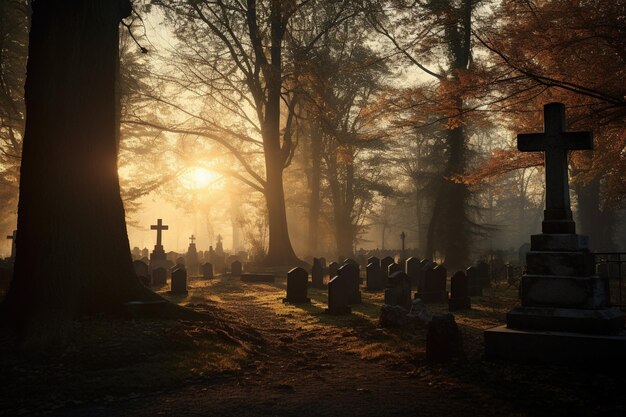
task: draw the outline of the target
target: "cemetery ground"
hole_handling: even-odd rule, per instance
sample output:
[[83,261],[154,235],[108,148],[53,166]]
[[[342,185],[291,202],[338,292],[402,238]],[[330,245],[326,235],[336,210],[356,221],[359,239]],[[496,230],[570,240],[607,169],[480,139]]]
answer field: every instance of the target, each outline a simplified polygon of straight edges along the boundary
[[[188,296],[165,296],[177,303],[218,316],[229,325],[218,328],[210,321],[112,320],[98,316],[77,321],[75,335],[67,347],[41,355],[17,353],[11,349],[11,341],[3,337],[0,347],[1,415],[101,416],[210,415],[351,416],[421,415],[462,416],[626,416],[625,374],[615,369],[595,370],[488,362],[483,359],[483,330],[503,323],[507,311],[518,303],[516,289],[502,282],[484,290],[484,297],[473,297],[472,309],[453,313],[463,335],[463,354],[445,365],[427,363],[425,353],[426,329],[404,330],[379,328],[377,319],[384,295],[363,291],[363,303],[352,307],[352,315],[332,316],[325,313],[326,290],[308,289],[312,304],[284,305],[285,278],[278,278],[275,284],[247,284],[234,277],[224,276],[208,281],[192,279]],[[446,305],[431,305],[434,311],[446,311]]]

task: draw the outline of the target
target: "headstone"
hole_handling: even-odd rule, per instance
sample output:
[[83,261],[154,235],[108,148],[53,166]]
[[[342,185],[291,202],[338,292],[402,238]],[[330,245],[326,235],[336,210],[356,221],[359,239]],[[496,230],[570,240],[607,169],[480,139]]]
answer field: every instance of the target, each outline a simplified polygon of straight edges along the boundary
[[414,285],[417,289],[419,275],[420,263],[418,259],[414,257],[411,257],[406,260],[405,265],[406,274],[409,276],[413,287]]
[[381,266],[381,262],[379,258],[375,256],[374,256],[367,258],[367,264],[376,264],[379,270]]
[[379,263],[371,263],[367,265],[366,272],[366,283],[368,291],[380,291],[384,289],[387,284],[386,280],[382,272],[381,272]]
[[569,197],[568,172],[568,151],[592,149],[592,137],[590,132],[565,132],[565,109],[562,103],[549,103],[544,108],[545,133],[518,135],[518,150],[523,151],[543,151],[544,157],[546,190],[544,215],[541,234],[531,235],[531,249],[526,256],[526,273],[522,276],[520,290],[521,305],[508,312],[506,325],[485,331],[485,354],[488,359],[509,359],[517,361],[574,364],[584,362],[585,366],[597,366],[604,369],[622,364],[626,343],[625,319],[623,311],[611,306],[608,280],[594,274],[594,255],[589,250],[586,237],[576,234]]
[[134,247],[132,250],[131,255],[132,253],[132,259],[135,260],[139,260],[141,257],[141,251],[138,247]]
[[388,256],[380,260],[381,270],[385,275],[385,278],[388,278],[388,272],[389,265],[391,265],[395,263],[393,258],[389,256]]
[[167,271],[166,269],[162,267],[158,267],[152,271],[152,284],[155,286],[161,286],[166,285],[167,281]]
[[448,300],[448,294],[446,288],[447,273],[446,268],[441,265],[438,265],[433,268],[427,268],[424,272],[424,278],[423,291],[416,294],[416,298],[420,299],[425,303],[446,303]]
[[490,271],[489,264],[483,261],[479,261],[476,265],[477,272],[478,276],[478,281],[481,288],[490,288],[491,286],[490,275]]
[[[157,239],[153,251],[150,255],[150,270],[153,271],[158,268],[167,268],[166,263],[167,259],[162,243],[162,232],[169,229],[169,226],[163,224],[162,219],[158,219],[157,224],[150,226],[151,230],[157,230]],[[153,279],[153,285],[164,285],[162,284],[156,284]]]
[[201,269],[202,275],[205,280],[214,278],[214,276],[213,265],[209,262],[205,262],[207,263],[202,264]]
[[469,296],[482,296],[482,286],[479,277],[479,271],[475,266],[471,266],[466,269],[466,274],[468,281],[468,292]]
[[187,287],[187,272],[184,266],[179,266],[172,271],[171,276],[171,293],[177,295],[188,294]]
[[359,263],[355,260],[350,258],[346,258],[343,262],[343,265],[348,264],[350,264],[356,267],[357,271],[357,274],[359,278],[359,282],[361,283],[362,281],[360,277],[360,267]]
[[337,275],[345,279],[345,282],[347,282],[348,288],[348,304],[357,304],[361,303],[360,280],[358,273],[358,267],[351,263],[347,263],[342,266],[338,269]]
[[448,302],[449,307],[449,311],[465,310],[471,308],[471,301],[468,292],[468,281],[467,277],[463,271],[457,271],[451,278],[451,285],[450,298]]
[[322,264],[320,259],[314,257],[313,264],[311,273],[312,281],[312,287],[317,288],[325,288],[323,277],[324,279],[324,273]]
[[149,258],[149,250],[147,248],[143,248],[141,251],[141,258]]
[[181,265],[185,266],[185,258],[183,257],[177,257],[175,261],[176,265]]
[[346,314],[351,314],[350,301],[350,284],[347,277],[337,275],[328,282],[328,307],[326,310],[327,313],[335,315]]
[[186,261],[185,265],[189,275],[192,276],[198,275],[199,271],[199,255],[197,251],[195,241],[196,239],[194,235],[192,234],[189,239],[190,239],[190,243],[187,252],[185,261]]
[[242,272],[242,265],[240,261],[239,260],[235,260],[231,265],[231,272],[232,276],[241,276]]
[[331,280],[335,275],[336,277],[337,273],[337,272],[340,266],[337,262],[331,262],[328,266],[328,274]]
[[133,265],[134,271],[138,278],[144,285],[149,287],[151,282],[150,276],[149,269],[148,265],[143,262],[139,260],[134,260]]
[[289,271],[287,275],[287,293],[286,298],[283,299],[283,302],[296,303],[309,303],[311,299],[307,297],[308,277],[307,271],[300,267],[296,267]]
[[396,263],[393,263],[389,265],[387,271],[387,276],[389,277],[393,274],[402,270],[400,265]]
[[411,308],[411,284],[409,276],[401,271],[397,271],[389,276],[389,284],[384,294],[384,303],[393,306],[400,306],[408,310]]

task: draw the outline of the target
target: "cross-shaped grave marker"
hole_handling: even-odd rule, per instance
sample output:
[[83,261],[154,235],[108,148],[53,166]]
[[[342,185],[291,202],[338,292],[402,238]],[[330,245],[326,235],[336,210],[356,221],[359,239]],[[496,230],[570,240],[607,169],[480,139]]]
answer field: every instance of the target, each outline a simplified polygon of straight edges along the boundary
[[158,219],[157,224],[158,225],[151,225],[151,230],[157,230],[157,242],[156,246],[158,247],[162,246],[162,231],[164,230],[168,230],[170,226],[164,225],[163,226],[162,219]]
[[189,237],[191,244],[194,244],[196,239],[194,235],[193,234]]
[[546,206],[542,228],[543,233],[575,233],[575,225],[572,219],[569,194],[568,173],[568,150],[593,150],[593,140],[591,132],[565,132],[565,106],[561,103],[549,103],[544,106],[544,133],[518,134],[517,139],[517,146],[519,151],[526,152],[544,152],[546,195]]

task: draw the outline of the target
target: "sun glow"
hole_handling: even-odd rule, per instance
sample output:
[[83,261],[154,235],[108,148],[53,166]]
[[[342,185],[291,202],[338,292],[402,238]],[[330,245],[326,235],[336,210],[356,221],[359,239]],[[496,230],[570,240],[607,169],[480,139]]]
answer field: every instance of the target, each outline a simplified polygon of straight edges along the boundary
[[220,175],[219,175],[212,171],[199,167],[194,167],[184,173],[181,177],[181,183],[186,187],[192,189],[201,189],[205,188],[209,186],[213,183],[220,179]]

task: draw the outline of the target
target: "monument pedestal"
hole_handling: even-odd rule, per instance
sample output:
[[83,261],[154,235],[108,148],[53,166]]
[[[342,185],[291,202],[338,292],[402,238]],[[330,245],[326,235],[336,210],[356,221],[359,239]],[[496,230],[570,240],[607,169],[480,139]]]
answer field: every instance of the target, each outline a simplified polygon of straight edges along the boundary
[[508,312],[506,325],[485,331],[485,354],[488,359],[503,359],[521,362],[533,362],[567,364],[605,364],[613,366],[622,362],[626,346],[626,335],[624,313],[609,306],[609,289],[608,280],[594,275],[593,255],[588,251],[585,236],[561,233],[534,235],[531,239],[531,250],[527,255],[527,273],[522,278],[520,292],[522,305]]

